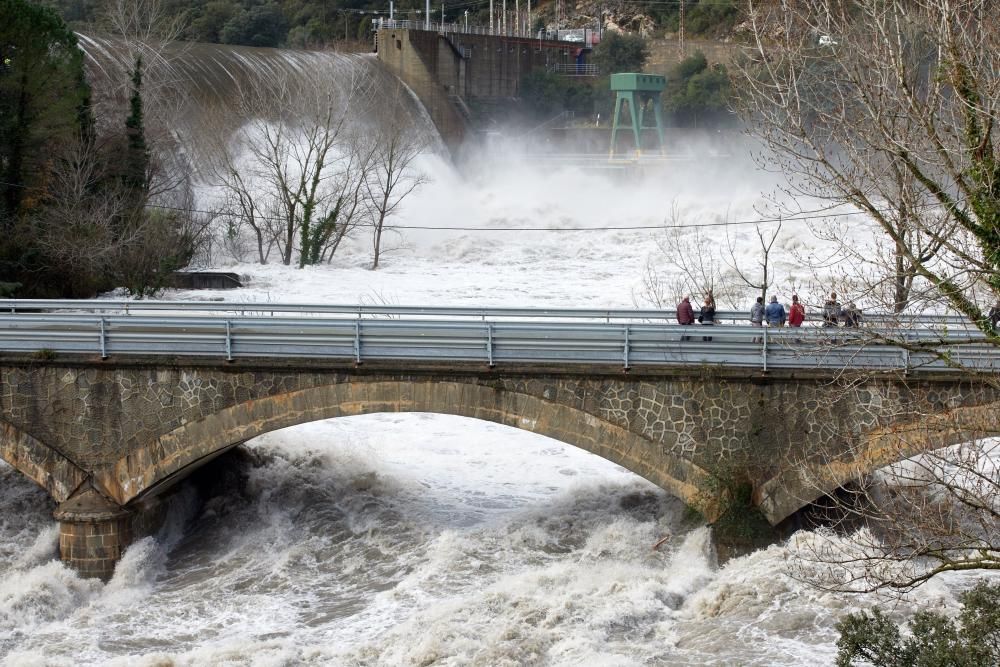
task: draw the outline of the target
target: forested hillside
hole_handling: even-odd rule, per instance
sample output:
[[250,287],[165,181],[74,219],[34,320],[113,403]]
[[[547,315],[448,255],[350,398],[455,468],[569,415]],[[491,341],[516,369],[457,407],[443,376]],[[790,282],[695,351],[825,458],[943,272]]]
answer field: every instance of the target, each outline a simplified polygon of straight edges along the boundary
[[[159,7],[162,20],[180,27],[178,38],[185,40],[254,46],[318,48],[345,41],[366,41],[375,15],[387,16],[390,0],[179,0],[152,0],[146,5]],[[677,32],[681,23],[681,2],[637,2],[584,0],[574,3],[548,0],[533,4],[533,22],[535,29],[547,26],[554,28],[558,18],[559,27],[613,26],[650,37]],[[738,20],[737,0],[684,0],[684,22],[685,34],[717,37],[727,34]],[[107,27],[107,7],[126,0],[42,0],[44,4],[56,9],[74,30],[99,30]],[[446,21],[464,20],[467,11],[470,23],[489,23],[489,0],[458,0],[452,3],[432,2],[433,18],[439,20],[443,5]],[[420,19],[425,5],[420,0],[395,0],[396,18]],[[500,11],[501,2],[495,2],[495,10]]]

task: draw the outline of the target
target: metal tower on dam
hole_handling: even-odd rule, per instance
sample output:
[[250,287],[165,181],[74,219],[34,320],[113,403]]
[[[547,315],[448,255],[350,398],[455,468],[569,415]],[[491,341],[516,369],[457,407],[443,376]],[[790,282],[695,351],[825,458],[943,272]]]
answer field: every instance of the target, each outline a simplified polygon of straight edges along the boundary
[[[646,128],[644,123],[648,107],[652,107],[658,144],[657,149],[662,154],[664,146],[663,121],[661,107],[661,94],[666,85],[665,77],[658,75],[635,73],[619,73],[610,75],[610,89],[616,92],[616,97],[610,143],[610,157],[615,158],[617,143],[617,134],[620,129],[632,129],[637,156],[642,154],[642,130]],[[627,106],[630,120],[629,127],[621,127],[621,116],[623,106]]]

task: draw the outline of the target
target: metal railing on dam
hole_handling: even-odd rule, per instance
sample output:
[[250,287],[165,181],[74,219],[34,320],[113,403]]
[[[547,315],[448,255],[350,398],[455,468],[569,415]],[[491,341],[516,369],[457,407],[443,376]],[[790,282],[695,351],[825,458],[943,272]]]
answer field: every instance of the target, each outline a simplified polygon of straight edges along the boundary
[[746,312],[719,312],[717,326],[677,326],[673,310],[489,308],[144,301],[80,301],[0,300],[0,353],[98,355],[102,358],[125,356],[215,357],[225,359],[295,358],[341,360],[354,362],[403,360],[490,364],[580,364],[632,366],[721,366],[754,369],[858,369],[945,374],[959,368],[991,373],[1000,368],[1000,349],[961,317],[932,315],[865,315],[862,327],[822,327],[817,321],[798,328],[746,327]]
[[466,21],[458,21],[448,22],[378,18],[372,27],[376,30],[413,30],[435,32],[442,34],[474,34],[566,43],[567,46],[584,46],[591,47],[600,41],[600,35],[591,28],[581,28],[550,30],[531,30],[525,25],[519,25],[513,21],[507,22],[497,21],[492,24],[470,24]]

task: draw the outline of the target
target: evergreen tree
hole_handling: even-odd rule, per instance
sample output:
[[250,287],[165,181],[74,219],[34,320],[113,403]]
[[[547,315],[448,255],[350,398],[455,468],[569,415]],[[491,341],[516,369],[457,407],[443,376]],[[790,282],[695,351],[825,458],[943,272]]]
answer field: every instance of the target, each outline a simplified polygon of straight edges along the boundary
[[37,206],[41,198],[39,191],[46,182],[47,161],[52,147],[73,140],[92,129],[89,106],[89,89],[84,78],[83,57],[74,35],[54,11],[24,0],[0,0],[0,182],[0,224],[9,227],[25,209]]
[[975,587],[961,596],[963,608],[956,620],[937,612],[919,612],[909,623],[910,636],[904,637],[895,623],[877,608],[870,614],[865,613],[849,615],[836,626],[839,632],[837,667],[850,667],[862,661],[875,667],[909,667],[915,665],[926,667],[995,667],[1000,664],[1000,584],[989,585],[982,581]]
[[609,32],[599,44],[594,48],[593,59],[600,69],[601,73],[606,75],[627,72],[641,72],[649,56],[649,47],[647,41],[639,35]]
[[43,208],[48,197],[54,163],[52,156],[62,146],[93,137],[94,125],[90,110],[90,91],[84,78],[83,57],[75,37],[55,12],[25,0],[0,0],[0,293],[8,295],[23,293],[51,294],[53,283],[61,279],[49,271],[29,220],[30,216]]
[[142,95],[142,60],[141,55],[136,61],[131,79],[132,89],[130,100],[130,111],[125,123],[126,127],[127,149],[124,163],[123,184],[132,195],[138,206],[144,205],[149,188],[148,176],[149,160],[149,152],[145,138]]
[[675,122],[682,125],[696,125],[732,123],[731,115],[728,110],[730,91],[729,75],[724,65],[720,64],[710,66],[704,54],[699,50],[692,55],[686,58],[674,67],[667,78],[667,87],[664,94],[664,109],[674,117]]

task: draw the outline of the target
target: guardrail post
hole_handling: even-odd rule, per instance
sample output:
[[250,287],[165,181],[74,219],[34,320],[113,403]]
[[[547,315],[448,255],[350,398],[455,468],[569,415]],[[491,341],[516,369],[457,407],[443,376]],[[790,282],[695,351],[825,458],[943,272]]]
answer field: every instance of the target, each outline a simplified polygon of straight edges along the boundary
[[495,366],[493,355],[493,323],[489,322],[487,325],[487,348],[488,364],[491,368]]
[[629,359],[630,337],[630,327],[627,323],[624,327],[624,343],[623,366],[624,370],[629,370],[630,366]]
[[908,375],[910,368],[910,352],[907,346],[907,336],[905,332],[902,333],[903,343],[902,353],[903,359],[903,369],[904,375]]
[[360,319],[355,319],[355,337],[354,342],[355,358],[356,364],[361,364],[361,340]]
[[233,361],[232,352],[231,322],[228,318],[225,322],[226,326],[226,355],[227,361]]
[[768,339],[768,327],[762,325],[762,360],[763,372],[767,372],[767,361]]
[[106,332],[105,319],[103,316],[100,320],[100,351],[102,359],[108,359],[106,340],[107,333]]

